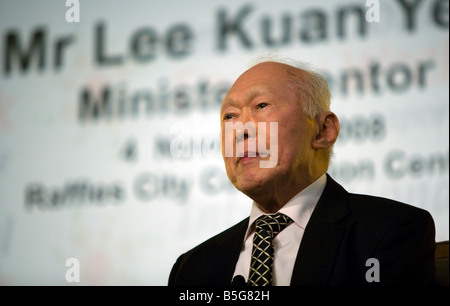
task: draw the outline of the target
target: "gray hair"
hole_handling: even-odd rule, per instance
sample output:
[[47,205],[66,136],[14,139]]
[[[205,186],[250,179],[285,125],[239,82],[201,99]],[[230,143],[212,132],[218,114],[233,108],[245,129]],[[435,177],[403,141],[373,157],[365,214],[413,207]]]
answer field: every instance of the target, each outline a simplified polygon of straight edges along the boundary
[[288,65],[305,73],[307,77],[298,77],[298,75],[294,75],[288,71],[288,74],[292,76],[292,80],[299,90],[299,94],[304,113],[311,119],[320,113],[330,110],[331,95],[326,78],[314,67],[311,64],[294,60],[293,59],[281,58],[277,56],[262,56],[264,57],[259,57],[251,62],[250,67],[266,62],[273,62]]

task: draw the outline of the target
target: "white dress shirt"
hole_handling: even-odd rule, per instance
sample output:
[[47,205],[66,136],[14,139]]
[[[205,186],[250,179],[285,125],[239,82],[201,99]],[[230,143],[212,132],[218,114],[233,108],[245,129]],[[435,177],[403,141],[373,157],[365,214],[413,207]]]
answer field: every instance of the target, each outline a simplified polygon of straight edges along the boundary
[[[326,174],[323,174],[320,178],[296,195],[283,206],[278,212],[282,213],[290,217],[294,221],[273,239],[274,254],[273,267],[272,273],[273,277],[272,286],[286,286],[290,285],[293,270],[299,248],[306,226],[317,203],[326,185]],[[255,226],[255,222],[257,218],[264,214],[259,208],[255,202],[253,202],[248,226],[241,251],[235,269],[233,277],[237,275],[242,275],[248,281],[249,272],[251,259]]]

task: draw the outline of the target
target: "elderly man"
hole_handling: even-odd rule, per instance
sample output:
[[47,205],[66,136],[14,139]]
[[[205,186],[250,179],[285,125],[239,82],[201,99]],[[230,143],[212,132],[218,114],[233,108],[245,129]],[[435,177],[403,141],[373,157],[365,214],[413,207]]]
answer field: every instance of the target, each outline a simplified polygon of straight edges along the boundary
[[[330,110],[330,93],[325,79],[314,71],[279,62],[265,61],[254,66],[242,74],[233,85],[224,99],[221,107],[222,149],[227,175],[235,187],[253,200],[250,217],[180,256],[171,271],[168,285],[227,285],[239,283],[255,286],[274,285],[428,285],[434,282],[434,265],[435,231],[433,219],[427,211],[406,204],[383,198],[349,193],[327,174],[332,148],[339,134],[339,120]],[[225,154],[230,127],[237,127],[251,122],[256,130],[244,129],[239,138],[235,130],[231,149],[235,154]],[[275,147],[261,152],[261,145],[251,151],[251,142],[263,131],[265,136],[257,140]],[[236,154],[239,141],[244,144],[241,154]],[[270,162],[269,166],[262,167],[262,162]],[[272,128],[278,133],[271,133]]]

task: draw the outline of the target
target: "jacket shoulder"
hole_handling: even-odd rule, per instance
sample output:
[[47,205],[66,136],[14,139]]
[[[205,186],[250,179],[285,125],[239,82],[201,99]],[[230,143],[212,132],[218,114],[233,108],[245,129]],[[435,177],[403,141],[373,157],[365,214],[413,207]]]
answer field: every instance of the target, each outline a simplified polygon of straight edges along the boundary
[[241,233],[241,232],[246,230],[248,225],[249,218],[247,218],[227,229],[221,232],[199,244],[182,255],[187,255],[202,251],[203,250],[208,249],[217,245],[220,245],[224,243],[233,239],[237,233]]
[[249,218],[248,217],[235,225],[212,237],[179,256],[171,271],[169,278],[169,285],[221,285],[230,284],[230,279],[241,248],[242,243],[247,227]]
[[354,216],[371,220],[386,220],[384,221],[392,220],[396,220],[404,218],[409,218],[428,219],[432,217],[427,210],[402,202],[382,197],[368,195],[349,193],[348,196],[348,206],[354,215]]

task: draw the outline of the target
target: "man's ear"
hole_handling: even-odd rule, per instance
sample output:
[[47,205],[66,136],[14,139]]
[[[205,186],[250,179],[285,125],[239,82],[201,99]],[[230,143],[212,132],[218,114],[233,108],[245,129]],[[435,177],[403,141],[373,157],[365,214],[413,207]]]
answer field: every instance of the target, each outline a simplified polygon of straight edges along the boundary
[[323,112],[319,114],[315,117],[316,128],[315,132],[315,136],[312,142],[312,148],[317,150],[331,148],[336,141],[339,134],[340,128],[339,121],[336,115],[329,111],[327,112]]

